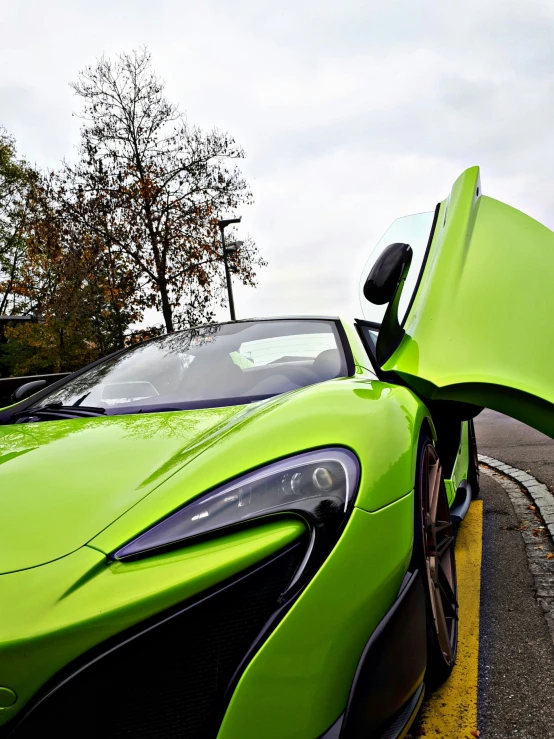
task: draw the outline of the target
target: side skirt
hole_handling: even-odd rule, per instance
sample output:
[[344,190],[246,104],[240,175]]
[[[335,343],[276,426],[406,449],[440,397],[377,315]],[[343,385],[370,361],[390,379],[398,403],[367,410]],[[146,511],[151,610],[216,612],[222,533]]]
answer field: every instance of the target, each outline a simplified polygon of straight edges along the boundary
[[416,571],[408,574],[397,599],[370,638],[359,661],[345,712],[320,739],[402,739],[406,734],[417,713],[423,699],[424,689],[423,681],[427,660],[425,593],[420,573]]
[[453,504],[450,510],[452,524],[456,527],[459,526],[465,517],[470,506],[472,498],[472,489],[470,484],[466,479],[460,483],[457,489]]

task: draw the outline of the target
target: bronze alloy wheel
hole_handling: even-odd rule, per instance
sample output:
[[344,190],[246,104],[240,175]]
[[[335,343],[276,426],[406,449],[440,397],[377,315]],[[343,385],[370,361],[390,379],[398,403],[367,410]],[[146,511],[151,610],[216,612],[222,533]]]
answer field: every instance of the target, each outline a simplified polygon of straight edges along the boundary
[[419,473],[419,514],[416,518],[421,534],[418,559],[427,592],[428,628],[428,658],[427,681],[436,685],[444,681],[450,673],[456,659],[458,626],[458,612],[455,555],[455,534],[450,518],[450,513],[440,460],[434,446],[428,438],[424,437],[420,446]]

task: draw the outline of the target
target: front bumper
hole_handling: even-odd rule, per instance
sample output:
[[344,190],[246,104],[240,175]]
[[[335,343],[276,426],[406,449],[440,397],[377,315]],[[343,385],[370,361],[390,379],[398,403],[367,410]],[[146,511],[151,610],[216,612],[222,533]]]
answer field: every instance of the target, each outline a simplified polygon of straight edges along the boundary
[[[355,508],[339,543],[307,586],[280,618],[273,615],[279,609],[278,598],[302,548],[293,544],[303,532],[300,525],[286,531],[272,525],[264,535],[272,537],[272,545],[251,542],[249,565],[246,557],[232,559],[232,548],[215,540],[203,544],[207,549],[191,557],[191,549],[134,563],[116,565],[119,584],[108,599],[94,600],[102,591],[99,581],[114,576],[100,554],[84,576],[50,602],[51,611],[78,595],[81,605],[88,604],[89,618],[75,619],[63,629],[48,629],[51,613],[30,617],[36,632],[31,636],[6,640],[0,656],[0,684],[14,686],[27,710],[36,706],[18,726],[25,713],[6,715],[6,728],[15,738],[35,736],[52,726],[58,739],[75,736],[132,737],[136,738],[213,736],[219,739],[312,739],[320,735],[344,712],[357,665],[367,640],[395,600],[410,558],[413,532],[413,498],[411,494],[373,514]],[[197,591],[186,594],[190,567],[205,568],[205,557],[213,555],[216,547],[221,562],[233,560],[236,571],[223,570],[212,584],[204,577],[196,580]],[[141,583],[142,596],[133,600],[128,578]],[[208,722],[194,723],[190,706]],[[216,585],[230,575],[233,586]],[[174,598],[168,609],[159,605]],[[191,723],[185,732],[183,715]],[[48,665],[41,663],[41,654],[48,657]],[[239,548],[243,531],[233,545]]]
[[302,558],[304,546],[299,542],[229,582],[141,624],[103,643],[72,664],[44,687],[21,722],[8,733],[16,739],[36,739],[48,727],[58,739],[126,737],[140,738],[183,737],[190,739],[216,735],[224,708],[225,692],[249,647],[271,617],[277,605],[279,596],[290,580]]

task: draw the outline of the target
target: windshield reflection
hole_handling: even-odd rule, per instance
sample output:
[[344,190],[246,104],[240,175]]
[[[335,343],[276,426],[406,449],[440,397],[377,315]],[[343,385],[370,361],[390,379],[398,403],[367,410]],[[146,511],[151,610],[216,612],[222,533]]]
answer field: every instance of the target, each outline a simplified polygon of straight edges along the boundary
[[108,414],[241,404],[276,395],[347,374],[343,350],[334,321],[290,319],[232,323],[204,326],[160,337],[131,348],[69,380],[30,407],[36,409],[55,404],[67,406],[105,408]]

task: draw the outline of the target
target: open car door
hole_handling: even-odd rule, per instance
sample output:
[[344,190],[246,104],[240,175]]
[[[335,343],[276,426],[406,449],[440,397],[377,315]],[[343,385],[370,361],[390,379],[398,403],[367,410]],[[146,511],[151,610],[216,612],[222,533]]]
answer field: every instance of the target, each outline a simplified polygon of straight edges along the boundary
[[[374,252],[362,281],[362,307],[367,318],[383,323],[378,337],[379,363],[384,372],[392,372],[427,401],[456,401],[492,408],[527,423],[554,438],[554,233],[522,212],[481,194],[478,167],[466,170],[455,183],[449,197],[437,206],[435,214],[421,214],[396,221]],[[384,250],[385,241],[396,243]]]

